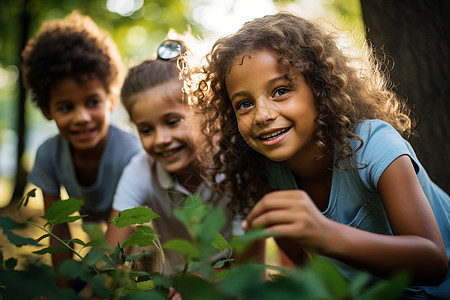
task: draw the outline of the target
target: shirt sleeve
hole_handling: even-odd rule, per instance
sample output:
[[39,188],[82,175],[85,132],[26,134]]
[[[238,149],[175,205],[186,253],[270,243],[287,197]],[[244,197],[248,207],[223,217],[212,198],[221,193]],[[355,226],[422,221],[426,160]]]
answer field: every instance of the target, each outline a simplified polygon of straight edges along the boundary
[[120,211],[131,208],[145,205],[149,200],[149,198],[152,194],[153,185],[151,177],[151,160],[146,152],[142,151],[135,156],[125,168],[119,181],[113,200],[113,209]]
[[32,170],[28,178],[28,181],[36,186],[41,189],[43,193],[54,196],[59,196],[60,192],[60,183],[56,175],[55,164],[53,152],[51,148],[51,142],[52,141],[48,140],[38,148]]
[[407,145],[407,143],[393,127],[387,123],[379,120],[375,120],[360,124],[358,135],[364,140],[363,146],[357,153],[355,157],[358,164],[359,169],[358,172],[365,187],[370,190],[376,192],[379,179],[383,173],[392,162],[402,155],[408,155],[417,171],[418,164],[415,160],[415,155],[411,153]]

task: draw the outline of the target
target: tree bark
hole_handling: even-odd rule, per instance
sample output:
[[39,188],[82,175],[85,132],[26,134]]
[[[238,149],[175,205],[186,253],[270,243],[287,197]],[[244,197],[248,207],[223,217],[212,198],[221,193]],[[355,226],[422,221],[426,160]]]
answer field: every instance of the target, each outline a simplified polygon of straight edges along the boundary
[[446,19],[450,12],[450,1],[444,0],[396,0],[361,0],[362,11],[368,39],[375,48],[383,50],[393,65],[390,78],[397,86],[396,90],[399,95],[407,99],[407,104],[412,110],[417,122],[416,131],[418,135],[410,137],[410,141],[414,148],[419,159],[433,181],[449,194],[450,188],[450,181],[447,174],[450,169],[450,121],[449,117],[450,109],[450,22]]
[[[23,197],[24,192],[27,182],[27,173],[24,167],[22,159],[24,153],[25,145],[26,121],[25,110],[26,92],[24,87],[23,80],[19,80],[19,98],[17,104],[17,110],[18,114],[17,119],[17,134],[18,138],[16,162],[15,186],[13,192],[9,206],[14,205]],[[27,9],[27,5],[28,1],[24,0],[24,6],[21,15],[20,42],[20,52],[25,48],[29,34],[29,26],[31,17]],[[20,56],[19,60],[21,65],[22,60]]]

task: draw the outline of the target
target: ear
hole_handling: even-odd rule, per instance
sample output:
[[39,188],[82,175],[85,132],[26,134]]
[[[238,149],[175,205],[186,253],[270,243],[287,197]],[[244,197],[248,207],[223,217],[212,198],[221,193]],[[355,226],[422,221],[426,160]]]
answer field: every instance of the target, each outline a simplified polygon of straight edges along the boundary
[[42,107],[41,106],[41,110],[43,114],[47,120],[53,120],[52,114],[51,113],[49,109]]
[[113,93],[109,93],[111,94],[107,97],[109,97],[110,105],[110,110],[111,112],[114,108],[116,104],[116,102],[117,96]]

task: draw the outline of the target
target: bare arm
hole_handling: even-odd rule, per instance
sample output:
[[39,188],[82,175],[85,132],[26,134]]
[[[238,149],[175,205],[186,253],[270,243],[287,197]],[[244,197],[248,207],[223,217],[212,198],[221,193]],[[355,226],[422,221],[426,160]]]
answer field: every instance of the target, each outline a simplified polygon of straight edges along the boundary
[[133,234],[133,229],[130,227],[119,228],[112,224],[111,223],[111,222],[119,211],[112,209],[111,212],[108,222],[108,226],[105,234],[105,238],[108,244],[112,247],[116,246],[118,243],[122,243],[123,242],[129,237],[132,232]]
[[[65,260],[72,259],[73,253],[69,250],[67,251],[59,252],[51,254],[52,263],[56,271],[58,271],[59,267]],[[58,237],[63,240],[71,240],[71,234],[67,223],[60,223],[62,224],[57,224],[53,226],[52,233]],[[50,206],[55,202],[59,200],[59,196],[53,196],[43,193],[44,205],[45,210],[49,209]],[[50,238],[50,246],[55,246],[62,245],[61,242],[52,236]],[[58,284],[61,286],[67,286],[68,284],[66,281],[58,279]],[[72,246],[73,248],[73,244],[69,244]]]
[[443,242],[437,224],[427,200],[420,186],[410,159],[406,156],[400,156],[385,171],[379,181],[378,189],[384,204],[394,235],[390,236],[372,233],[351,227],[331,220],[322,215],[307,194],[303,191],[280,191],[269,194],[259,201],[246,219],[247,228],[262,226],[268,231],[276,233],[278,237],[287,237],[300,248],[312,248],[324,255],[335,258],[356,268],[368,271],[377,276],[385,277],[401,270],[407,270],[411,272],[415,284],[439,284],[444,278],[447,272],[447,259]]
[[[411,272],[415,281],[420,284],[439,284],[444,278],[447,272],[447,258],[442,238],[438,226],[428,202],[421,188],[409,156],[401,156],[394,161],[385,171],[379,180],[378,189],[384,204],[385,208],[394,236],[379,235],[366,232],[342,225],[336,226],[336,233],[344,242],[335,244],[343,246],[335,250],[329,249],[331,256],[344,260],[354,266],[370,270],[375,274],[381,276],[386,276],[398,270],[405,269]],[[343,253],[351,253],[350,256]]]

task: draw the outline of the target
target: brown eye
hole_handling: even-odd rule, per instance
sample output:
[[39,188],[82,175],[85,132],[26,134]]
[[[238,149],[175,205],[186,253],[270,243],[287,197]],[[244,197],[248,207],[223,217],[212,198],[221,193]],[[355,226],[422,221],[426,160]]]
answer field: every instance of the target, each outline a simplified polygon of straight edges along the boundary
[[275,89],[274,96],[275,97],[279,97],[284,95],[289,92],[289,90],[285,88],[280,88],[276,90]]
[[251,101],[245,100],[240,102],[239,102],[237,106],[236,105],[236,110],[246,109],[252,107],[254,105]]

